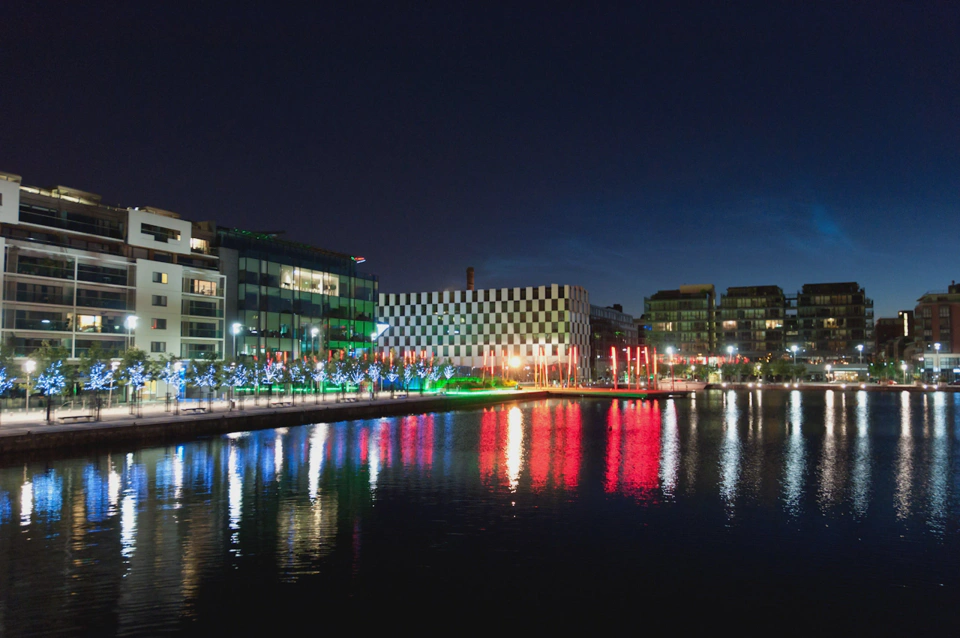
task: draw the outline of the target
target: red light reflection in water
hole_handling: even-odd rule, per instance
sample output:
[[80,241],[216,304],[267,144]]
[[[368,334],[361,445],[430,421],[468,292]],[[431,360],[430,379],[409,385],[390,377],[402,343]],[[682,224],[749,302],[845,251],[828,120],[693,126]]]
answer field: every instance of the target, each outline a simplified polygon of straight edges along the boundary
[[579,404],[570,404],[566,406],[558,406],[556,413],[556,420],[558,431],[559,448],[556,456],[558,460],[562,458],[561,475],[561,484],[567,488],[575,488],[578,484],[581,456],[582,430],[582,423]]
[[431,468],[433,462],[434,428],[434,415],[420,415],[420,423],[418,445],[418,460],[421,467]]
[[392,464],[390,426],[389,422],[383,421],[379,425],[379,454],[382,467],[390,467]]
[[417,416],[408,416],[401,419],[400,429],[401,451],[401,461],[403,465],[410,465],[414,463],[416,455],[417,441]]
[[531,487],[534,492],[539,492],[546,487],[549,475],[551,458],[551,440],[553,427],[550,410],[544,403],[538,403],[532,410],[532,426],[530,455],[529,464],[531,480]]
[[368,461],[369,439],[369,432],[367,428],[363,427],[360,432],[360,436],[358,438],[358,444],[359,448],[358,453],[359,460],[361,465],[365,465]]
[[508,478],[505,463],[505,454],[507,443],[507,433],[509,408],[497,410],[493,409],[485,410],[481,418],[480,439],[480,472],[482,481],[491,486],[508,486]]
[[605,479],[605,491],[610,492],[620,491],[641,501],[654,502],[659,484],[661,418],[659,402],[653,401],[631,402],[624,405],[622,413],[618,402],[613,402],[608,415],[608,432]]

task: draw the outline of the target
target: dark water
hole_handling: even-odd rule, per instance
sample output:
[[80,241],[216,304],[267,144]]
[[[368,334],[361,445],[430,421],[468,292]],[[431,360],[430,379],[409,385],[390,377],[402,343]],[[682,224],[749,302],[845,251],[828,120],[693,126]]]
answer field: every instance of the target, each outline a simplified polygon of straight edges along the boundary
[[552,400],[486,410],[317,425],[232,435],[168,447],[0,469],[0,632],[4,635],[63,634],[260,633],[285,629],[359,632],[376,627],[422,633],[501,633],[524,628],[568,628],[580,623],[644,630],[770,631],[780,634],[956,631],[960,610],[960,394],[768,391],[760,392],[707,392],[690,399],[656,401]]

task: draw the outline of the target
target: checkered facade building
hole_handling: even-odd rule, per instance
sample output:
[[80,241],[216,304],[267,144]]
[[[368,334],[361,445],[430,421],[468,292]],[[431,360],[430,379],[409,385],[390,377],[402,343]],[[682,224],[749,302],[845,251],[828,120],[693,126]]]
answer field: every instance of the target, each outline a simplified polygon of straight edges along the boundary
[[423,352],[444,359],[449,358],[454,365],[475,368],[483,366],[485,356],[519,356],[525,365],[533,365],[541,347],[548,363],[566,365],[575,345],[581,375],[589,368],[590,305],[587,291],[583,287],[553,284],[548,286],[478,290],[379,294],[380,321],[390,326],[377,341],[381,349],[394,349],[398,355]]

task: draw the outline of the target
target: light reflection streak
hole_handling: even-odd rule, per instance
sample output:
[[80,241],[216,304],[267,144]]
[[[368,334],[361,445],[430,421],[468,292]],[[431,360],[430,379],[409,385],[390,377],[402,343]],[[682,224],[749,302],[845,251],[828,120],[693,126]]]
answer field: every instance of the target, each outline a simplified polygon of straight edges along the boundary
[[688,417],[689,427],[689,438],[686,448],[686,452],[681,455],[683,459],[684,479],[687,486],[687,491],[692,492],[695,487],[698,468],[698,449],[697,445],[698,423],[697,399],[695,397],[690,400]]
[[855,416],[857,435],[852,481],[853,510],[856,516],[861,517],[865,515],[869,504],[870,483],[871,477],[870,442],[868,434],[868,423],[867,392],[856,392],[856,411]]
[[327,424],[318,424],[313,427],[309,441],[308,480],[308,494],[311,502],[315,502],[318,497],[320,476],[322,469],[325,456],[325,444],[328,432],[328,428]]
[[20,502],[21,508],[20,518],[21,526],[29,526],[31,522],[31,518],[33,507],[33,483],[27,479],[21,486]]
[[129,563],[136,550],[137,520],[137,492],[134,479],[137,473],[133,461],[133,453],[127,455],[125,469],[126,487],[123,491],[123,495],[120,505],[120,531],[121,555],[128,564],[126,568],[129,573],[130,568]]
[[240,520],[242,512],[242,477],[239,465],[237,444],[232,439],[229,445],[228,468],[228,500],[230,539],[231,546],[230,553],[240,556],[239,544],[239,536]]
[[929,503],[930,527],[941,536],[946,532],[947,508],[947,491],[949,467],[947,433],[946,396],[944,392],[936,392],[933,398],[933,432],[931,442],[931,457],[929,483]]
[[283,467],[284,457],[284,453],[283,438],[279,432],[277,432],[274,441],[274,478],[278,483],[281,479],[281,475]]
[[367,442],[368,446],[369,472],[369,485],[371,492],[375,492],[380,471],[380,447],[378,437],[373,436],[369,436]]
[[741,453],[738,429],[738,424],[740,413],[737,404],[737,392],[729,390],[726,396],[726,406],[723,417],[724,438],[720,452],[721,475],[720,492],[726,507],[728,516],[732,516],[736,497],[740,471],[740,457]]
[[507,443],[505,461],[508,483],[511,492],[516,492],[519,484],[519,476],[521,471],[522,459],[523,429],[523,415],[519,407],[514,406],[509,410],[508,417]]
[[108,476],[108,501],[109,505],[107,514],[111,517],[117,514],[117,507],[119,502],[121,486],[121,475],[116,471],[115,464],[108,458],[109,471]]
[[819,468],[819,480],[818,500],[822,508],[832,505],[838,497],[839,488],[838,481],[838,458],[836,428],[835,392],[829,388],[825,393],[824,427],[825,431],[823,446]]
[[800,512],[801,499],[805,469],[805,450],[802,432],[802,413],[800,404],[801,398],[799,390],[790,391],[788,415],[788,429],[787,452],[785,461],[784,492],[785,509],[791,516],[798,516]]
[[663,426],[661,436],[660,480],[662,492],[666,498],[674,498],[676,488],[679,462],[680,448],[676,402],[669,398],[663,416]]
[[913,461],[912,457],[913,445],[911,429],[912,418],[911,414],[910,393],[904,390],[900,395],[900,437],[897,448],[897,470],[896,475],[894,501],[897,517],[902,520],[908,517],[912,506],[911,504],[913,473]]
[[177,447],[173,460],[174,497],[174,508],[178,509],[182,507],[184,470],[184,448],[182,445]]

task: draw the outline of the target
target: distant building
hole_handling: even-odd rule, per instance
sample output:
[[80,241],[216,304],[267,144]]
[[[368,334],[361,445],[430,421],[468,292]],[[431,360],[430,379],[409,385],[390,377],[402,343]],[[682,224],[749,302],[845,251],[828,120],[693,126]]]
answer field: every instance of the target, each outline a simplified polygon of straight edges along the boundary
[[[279,238],[276,233],[261,233],[220,227],[217,232],[219,253],[223,268],[231,283],[227,296],[227,310],[230,338],[228,355],[287,358],[320,357],[327,351],[344,351],[352,355],[369,352],[374,344],[378,277],[358,272],[357,265],[362,258]],[[236,335],[233,328],[238,323]]]
[[99,195],[62,186],[45,188],[23,185],[19,176],[0,172],[0,244],[5,256],[2,278],[2,338],[18,358],[31,356],[44,342],[65,348],[75,360],[96,345],[111,355],[133,346],[157,358],[169,354],[184,358],[223,356],[225,278],[218,272],[219,260],[210,247],[214,237],[211,224],[185,221],[175,213],[148,207],[122,208],[104,205]]
[[617,350],[618,365],[622,368],[626,355],[625,349],[631,349],[631,356],[635,356],[638,344],[638,327],[633,316],[624,313],[621,305],[615,304],[609,307],[590,305],[591,358],[590,356],[591,378],[595,380],[611,378],[611,347]]
[[768,357],[772,355],[781,356],[786,348],[785,335],[785,324],[788,306],[786,297],[780,287],[771,285],[765,286],[731,287],[721,298],[717,319],[718,335],[716,342],[720,354],[726,353],[728,347],[733,347],[738,355],[753,359]]
[[649,346],[657,348],[660,354],[667,348],[673,346],[678,354],[689,356],[708,355],[716,352],[715,314],[716,310],[715,288],[713,284],[685,285],[676,290],[662,290],[644,299],[644,314],[651,328],[646,336]]
[[[873,343],[873,301],[865,296],[864,289],[854,282],[805,284],[796,299],[796,311],[799,346],[805,359],[818,358],[855,357],[860,355],[857,346],[862,346],[864,357],[869,353]],[[787,343],[788,348],[795,344]]]
[[915,338],[917,362],[925,371],[927,378],[935,378],[956,380],[960,375],[960,360],[960,286],[953,281],[946,291],[929,291],[919,298],[914,312],[915,322]]
[[590,333],[590,306],[587,290],[577,286],[554,284],[534,287],[432,292],[379,294],[380,321],[389,326],[377,342],[381,348],[394,350],[399,357],[409,353],[450,360],[454,366],[477,371],[494,361],[498,368],[505,357],[518,359],[518,376],[522,379],[533,379],[532,367],[540,358],[540,351],[550,367],[551,378],[558,378],[558,371],[568,365],[575,367],[578,378],[585,379],[589,371]]
[[913,343],[914,327],[914,312],[910,310],[900,310],[897,317],[879,318],[875,321],[874,332],[874,351],[879,358],[889,361],[898,361],[904,358],[907,347]]

